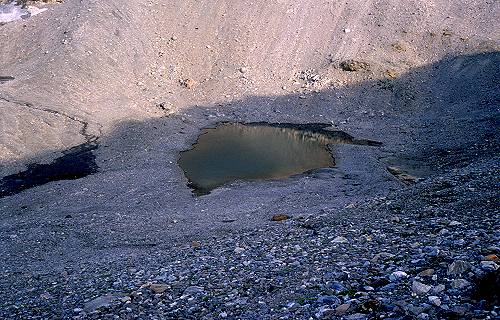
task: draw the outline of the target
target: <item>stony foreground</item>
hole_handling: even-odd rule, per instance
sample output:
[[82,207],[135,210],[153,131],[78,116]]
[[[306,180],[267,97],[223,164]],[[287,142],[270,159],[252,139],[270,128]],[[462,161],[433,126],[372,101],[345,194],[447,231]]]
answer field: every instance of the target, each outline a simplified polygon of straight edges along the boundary
[[185,247],[159,250],[127,257],[109,264],[82,265],[80,269],[67,268],[60,274],[24,275],[2,274],[2,284],[18,282],[1,294],[0,318],[45,319],[54,318],[77,319],[372,319],[493,319],[498,317],[499,256],[498,181],[498,159],[477,162],[460,169],[455,169],[383,198],[347,206],[344,210],[331,209],[277,222],[269,227],[197,242]]

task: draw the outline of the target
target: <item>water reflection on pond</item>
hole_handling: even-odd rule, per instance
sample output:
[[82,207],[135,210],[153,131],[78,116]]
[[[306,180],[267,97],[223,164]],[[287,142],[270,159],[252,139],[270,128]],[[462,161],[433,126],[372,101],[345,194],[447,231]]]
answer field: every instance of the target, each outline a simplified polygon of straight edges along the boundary
[[215,128],[205,129],[191,149],[181,153],[179,164],[184,171],[190,185],[198,195],[206,194],[215,188],[232,181],[241,180],[277,179],[287,177],[314,169],[333,166],[334,160],[328,148],[329,145],[341,143],[353,143],[368,144],[354,139],[344,132],[325,130],[326,125],[314,124],[301,125],[254,123],[247,124],[235,123],[222,123]]

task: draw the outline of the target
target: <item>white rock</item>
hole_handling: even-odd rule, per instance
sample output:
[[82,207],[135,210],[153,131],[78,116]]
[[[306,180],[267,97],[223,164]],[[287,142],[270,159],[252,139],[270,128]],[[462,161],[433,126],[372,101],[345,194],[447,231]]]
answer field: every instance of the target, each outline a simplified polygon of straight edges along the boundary
[[336,238],[332,240],[332,242],[337,243],[347,243],[349,242],[347,238],[340,236],[336,237]]
[[439,297],[435,296],[429,296],[428,299],[430,303],[436,306],[440,306],[441,305],[441,301]]
[[397,281],[401,279],[407,278],[408,276],[405,272],[401,271],[394,271],[389,277],[391,281]]
[[493,261],[481,261],[481,268],[484,270],[492,271],[496,271],[499,267],[500,266]]
[[245,251],[245,249],[241,247],[236,247],[234,251],[236,253],[243,253],[241,252]]
[[416,281],[415,280],[412,284],[412,291],[417,294],[423,294],[429,292],[432,287]]
[[34,16],[46,11],[47,10],[49,9],[45,8],[38,8],[34,6],[28,6],[27,9],[31,16]]
[[444,291],[446,287],[444,286],[446,285],[440,284],[436,285],[434,288],[433,286],[432,292],[434,293],[438,293]]
[[20,5],[13,3],[6,4],[0,4],[0,23],[6,23],[14,21],[21,19],[26,19],[30,17],[41,13],[47,10],[47,8],[38,8],[34,6],[29,6],[26,8],[24,8]]

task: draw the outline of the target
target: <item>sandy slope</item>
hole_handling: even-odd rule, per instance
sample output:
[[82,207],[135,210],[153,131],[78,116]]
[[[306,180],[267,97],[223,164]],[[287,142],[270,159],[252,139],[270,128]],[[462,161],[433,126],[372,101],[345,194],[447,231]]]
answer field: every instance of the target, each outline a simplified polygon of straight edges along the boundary
[[[459,1],[452,5],[445,1],[212,1],[70,1],[61,4],[48,6],[50,10],[30,19],[2,26],[0,30],[0,73],[17,78],[0,86],[1,108],[0,160],[4,163],[23,162],[51,151],[64,149],[82,142],[82,122],[88,123],[85,134],[92,135],[109,134],[114,125],[130,119],[148,119],[163,115],[154,105],[162,101],[174,111],[196,105],[212,105],[244,97],[261,95],[280,96],[300,91],[300,87],[293,82],[301,70],[314,69],[328,80],[316,89],[323,90],[333,85],[342,87],[363,80],[384,77],[389,69],[402,74],[413,68],[435,62],[446,56],[497,50],[499,6],[496,2]],[[372,72],[360,75],[343,73],[335,67],[340,61],[351,58],[371,62]],[[179,80],[193,78],[198,84],[191,90],[181,87]],[[25,107],[24,101],[34,107]],[[245,73],[239,71],[243,66]]]

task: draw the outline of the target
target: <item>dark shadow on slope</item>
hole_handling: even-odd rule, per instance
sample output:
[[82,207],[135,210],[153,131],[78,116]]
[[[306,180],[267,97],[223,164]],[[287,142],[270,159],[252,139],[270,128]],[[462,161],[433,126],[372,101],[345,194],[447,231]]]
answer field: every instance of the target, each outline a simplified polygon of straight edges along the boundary
[[474,288],[472,292],[472,297],[475,301],[486,303],[489,307],[498,306],[500,305],[500,291],[498,290],[500,287],[500,268],[499,270],[493,271],[486,273],[483,277],[478,278],[474,284]]
[[18,193],[24,190],[48,183],[48,182],[62,180],[71,180],[78,179],[97,172],[98,168],[95,162],[95,156],[93,152],[99,146],[95,143],[86,143],[71,148],[63,152],[63,156],[58,158],[51,163],[47,164],[35,164],[29,165],[27,170],[14,174],[5,177],[0,180],[0,198]]
[[[127,149],[128,154],[139,154],[142,149],[159,147],[153,140],[162,135],[179,141],[179,145],[193,143],[201,129],[222,121],[287,123],[300,127],[307,123],[331,123],[336,127],[341,129],[358,138],[367,138],[385,142],[379,156],[381,165],[397,165],[410,167],[429,166],[431,172],[468,164],[475,159],[494,155],[499,151],[499,136],[498,131],[500,95],[500,52],[493,52],[448,58],[433,64],[414,69],[396,79],[370,80],[340,88],[332,88],[316,93],[312,92],[304,98],[304,92],[282,96],[255,96],[225,104],[206,106],[195,106],[182,110],[181,114],[142,122],[123,122],[110,136],[104,137],[109,145],[117,145],[116,152]],[[50,165],[31,165],[27,171],[5,177],[1,181],[1,196],[9,195],[51,181],[63,179],[76,179],[96,172],[95,157],[91,151],[96,149],[95,145],[83,145],[64,151],[65,155]],[[138,162],[127,168],[114,167],[113,171],[127,169],[142,165],[151,165],[152,161]],[[21,163],[32,163],[29,158]],[[184,150],[176,147],[176,153]],[[165,163],[153,162],[159,166]]]

